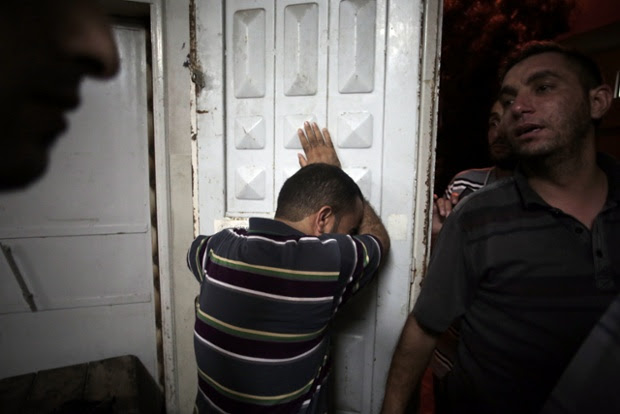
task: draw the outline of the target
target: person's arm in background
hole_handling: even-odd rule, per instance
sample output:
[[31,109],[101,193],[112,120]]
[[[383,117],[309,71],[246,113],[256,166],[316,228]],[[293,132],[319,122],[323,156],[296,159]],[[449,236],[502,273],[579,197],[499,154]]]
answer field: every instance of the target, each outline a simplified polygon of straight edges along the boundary
[[434,194],[434,198],[432,216],[431,241],[431,249],[441,229],[445,220],[450,214],[452,210],[459,200],[459,194],[454,191],[449,199],[444,196],[440,197]]
[[419,384],[429,362],[437,341],[437,336],[429,333],[420,327],[413,315],[409,315],[401,333],[400,339],[394,352],[388,376],[381,414],[403,414],[414,391]]
[[[341,164],[334,148],[329,132],[326,127],[321,131],[316,123],[305,122],[304,126],[305,132],[301,129],[298,130],[298,134],[305,156],[302,154],[298,154],[299,163],[301,167],[314,163],[324,163],[336,166],[341,168]],[[358,234],[369,234],[375,236],[381,244],[382,250],[382,258],[386,257],[390,247],[390,238],[381,220],[367,200],[364,200],[364,212],[362,220],[358,229]]]

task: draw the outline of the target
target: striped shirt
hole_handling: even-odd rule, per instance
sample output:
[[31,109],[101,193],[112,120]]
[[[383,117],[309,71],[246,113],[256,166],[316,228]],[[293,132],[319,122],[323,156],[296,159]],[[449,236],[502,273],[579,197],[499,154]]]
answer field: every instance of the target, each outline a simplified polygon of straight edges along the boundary
[[354,236],[331,234],[315,237],[305,235],[279,221],[259,218],[250,218],[249,229],[226,229],[210,237],[200,236],[193,242],[188,254],[188,266],[201,284],[200,294],[197,299],[194,342],[199,378],[196,413],[316,413],[326,411],[325,382],[329,372],[330,322],[341,305],[373,278],[381,260],[381,248],[377,239],[369,235]]
[[487,167],[489,168],[471,169],[462,171],[454,176],[448,185],[444,193],[444,198],[450,199],[453,193],[459,194],[459,200],[467,195],[480,189],[486,185],[496,181],[495,167]]
[[511,413],[538,412],[566,366],[585,338],[620,290],[620,167],[616,161],[602,155],[597,161],[608,177],[609,188],[607,201],[590,229],[571,216],[549,205],[529,186],[526,178],[518,170],[513,177],[487,186],[457,205],[445,222],[436,244],[413,314],[419,324],[432,331],[444,332],[455,318],[462,317],[459,346],[453,369],[445,377],[442,384],[448,397],[463,412],[490,413]]

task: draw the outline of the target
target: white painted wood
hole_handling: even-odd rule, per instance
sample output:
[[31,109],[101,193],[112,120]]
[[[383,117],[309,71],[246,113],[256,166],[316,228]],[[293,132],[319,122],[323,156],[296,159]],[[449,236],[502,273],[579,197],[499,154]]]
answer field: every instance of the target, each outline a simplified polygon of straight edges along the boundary
[[424,6],[423,47],[421,68],[420,113],[417,174],[415,208],[414,249],[414,274],[410,298],[410,308],[412,308],[420,292],[421,279],[424,277],[430,256],[430,238],[432,221],[433,191],[434,186],[436,135],[437,131],[440,72],[440,62],[443,2],[427,2]]
[[[121,60],[121,72],[110,82],[85,81],[82,90],[83,105],[70,118],[70,129],[54,148],[49,171],[43,179],[22,192],[2,195],[0,201],[4,215],[0,232],[1,243],[11,246],[14,256],[35,296],[41,312],[6,313],[0,316],[0,377],[4,377],[124,354],[137,354],[153,377],[157,379],[157,359],[153,295],[151,231],[149,221],[148,147],[146,85],[146,31],[142,27],[127,23],[113,25]],[[6,264],[0,259],[0,276],[3,286],[8,275]],[[8,299],[5,310],[18,311]]]
[[286,179],[299,169],[297,153],[303,152],[297,134],[297,128],[303,128],[304,121],[317,122],[322,127],[327,125],[327,72],[328,44],[327,40],[328,16],[327,0],[310,3],[302,3],[293,0],[277,1],[275,32],[276,36],[275,99],[275,183],[274,198],[271,211],[275,210],[278,191]]
[[[392,244],[390,257],[378,283],[377,312],[377,331],[375,337],[375,356],[372,406],[369,412],[378,413],[382,402],[386,378],[393,352],[405,320],[411,310],[412,290],[420,281],[412,276],[424,270],[416,267],[421,263],[416,261],[415,257],[428,257],[428,242],[426,238],[431,212],[428,208],[428,192],[432,190],[432,163],[433,152],[428,147],[434,143],[434,132],[421,126],[435,123],[436,109],[429,101],[438,86],[438,49],[429,47],[438,41],[437,37],[428,38],[425,34],[440,30],[436,22],[441,20],[440,1],[417,1],[399,0],[390,2],[388,12],[385,89],[385,125],[383,133],[385,139],[383,148],[382,217],[390,235]],[[434,72],[425,71],[423,78],[420,65],[421,61],[434,63]],[[426,100],[420,100],[423,89]],[[412,177],[405,180],[400,177]]]
[[273,186],[274,154],[273,138],[274,130],[273,108],[274,100],[274,60],[273,56],[274,44],[274,14],[275,2],[268,0],[243,0],[226,3],[226,31],[225,37],[227,46],[226,63],[226,76],[228,83],[226,102],[226,119],[227,141],[226,150],[227,172],[226,178],[227,210],[237,215],[246,216],[256,213],[268,213],[273,210],[274,190]]
[[[248,141],[244,163],[251,165],[273,162],[272,178],[265,167],[266,180],[273,179],[272,196],[276,196],[283,180],[298,169],[294,133],[303,120],[314,119],[331,130],[345,170],[354,178],[380,214],[392,238],[392,249],[386,266],[376,282],[354,300],[337,321],[333,400],[335,413],[377,413],[381,405],[386,377],[394,346],[409,310],[414,266],[414,237],[427,229],[429,210],[416,212],[416,205],[426,205],[430,187],[432,130],[421,128],[420,106],[424,105],[424,116],[433,119],[434,109],[430,102],[419,100],[422,89],[420,63],[424,52],[432,62],[438,49],[422,49],[421,34],[425,6],[437,17],[438,3],[406,0],[378,1],[357,0],[304,2],[288,0],[272,2],[230,1],[222,2],[200,2],[196,4],[199,61],[209,82],[197,98],[198,202],[199,232],[208,235],[227,223],[242,223],[245,217],[253,215],[272,216],[276,204],[245,202],[246,209],[231,203],[231,171],[238,166],[235,133],[231,118],[242,109],[245,115],[274,119],[273,132]],[[275,38],[275,67],[264,74],[275,79],[272,106],[259,106],[260,97],[252,107],[240,104],[237,96],[231,98],[232,82],[230,66],[232,14],[244,8],[265,10],[265,22],[273,19],[273,26],[266,25],[264,31]],[[416,254],[426,254],[426,240],[416,236]],[[437,21],[428,16],[429,33],[437,29]],[[418,139],[422,132],[429,138]]]
[[339,156],[345,169],[356,181],[369,201],[377,208],[381,207],[382,158],[383,132],[383,114],[385,58],[386,1],[345,0],[337,2],[329,2],[330,12],[330,21],[329,76],[331,80],[329,86],[328,113],[330,131],[334,135]]
[[[370,1],[347,0],[329,3],[330,11],[329,37],[330,41],[328,70],[330,78],[327,110],[330,128],[344,169],[359,185],[363,193],[379,213],[382,213],[381,185],[383,177],[383,142],[385,50],[386,1]],[[372,404],[372,392],[375,346],[376,317],[377,307],[377,284],[373,283],[342,312],[337,321],[335,342],[341,357],[334,360],[334,412],[341,414],[368,413]],[[402,177],[402,182],[407,182],[410,177]],[[356,352],[342,352],[348,349]]]
[[[17,265],[27,281],[39,311],[131,303],[152,302],[153,283],[149,273],[152,266],[150,240],[146,239],[147,233],[136,234],[30,238],[4,239],[2,243],[10,246]],[[14,288],[15,280],[5,276],[10,273],[2,257],[0,266],[1,272],[0,314],[28,310],[21,307],[16,309],[8,305],[21,297]],[[5,291],[5,282],[9,285]]]
[[136,355],[152,375],[156,369],[156,362],[154,358],[154,327],[152,303],[131,303],[113,306],[80,308],[31,313],[24,313],[0,317],[0,379],[31,372],[130,354]]
[[157,224],[159,236],[159,254],[163,348],[166,413],[171,414],[192,412],[196,388],[196,367],[193,355],[193,325],[194,303],[193,281],[186,264],[187,249],[192,239],[193,221],[192,180],[192,118],[191,113],[195,111],[192,84],[192,72],[189,66],[190,40],[190,0],[138,0],[150,4],[150,17],[153,76],[153,94],[157,206]]

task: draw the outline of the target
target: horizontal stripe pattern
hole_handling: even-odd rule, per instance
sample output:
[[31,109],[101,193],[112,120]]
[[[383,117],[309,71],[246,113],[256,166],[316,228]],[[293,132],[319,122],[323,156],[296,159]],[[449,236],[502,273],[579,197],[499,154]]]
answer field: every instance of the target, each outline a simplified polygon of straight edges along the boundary
[[494,176],[493,171],[493,167],[488,168],[472,169],[462,171],[453,177],[446,189],[443,196],[449,200],[454,192],[460,195],[467,194],[476,191],[493,181]]
[[296,413],[316,399],[318,390],[328,374],[329,327],[336,310],[373,277],[381,260],[381,247],[373,236],[326,235],[319,237],[308,237],[278,221],[251,218],[249,229],[227,229],[210,237],[200,236],[194,241],[188,253],[188,265],[201,285],[201,292],[197,300],[194,343],[199,373],[199,391],[196,402],[198,412],[227,412],[236,413],[277,412]]

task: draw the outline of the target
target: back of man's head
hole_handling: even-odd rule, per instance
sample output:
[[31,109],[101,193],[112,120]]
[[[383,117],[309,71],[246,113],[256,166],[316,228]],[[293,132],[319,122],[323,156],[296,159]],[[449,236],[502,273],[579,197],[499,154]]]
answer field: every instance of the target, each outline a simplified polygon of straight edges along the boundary
[[505,76],[510,69],[519,63],[530,57],[544,53],[557,53],[564,57],[578,76],[581,84],[585,92],[603,84],[603,78],[596,62],[589,57],[575,50],[569,49],[551,41],[531,41],[518,46],[506,56],[500,68],[499,75],[499,81],[502,82]]
[[354,208],[356,199],[363,200],[363,196],[358,186],[341,168],[327,164],[315,163],[303,167],[288,179],[287,179],[279,193],[275,218],[293,222],[297,222],[316,212],[323,206],[330,206],[335,214],[340,214]]

